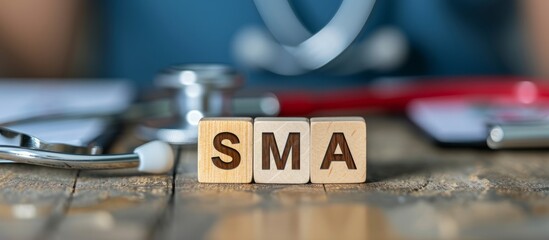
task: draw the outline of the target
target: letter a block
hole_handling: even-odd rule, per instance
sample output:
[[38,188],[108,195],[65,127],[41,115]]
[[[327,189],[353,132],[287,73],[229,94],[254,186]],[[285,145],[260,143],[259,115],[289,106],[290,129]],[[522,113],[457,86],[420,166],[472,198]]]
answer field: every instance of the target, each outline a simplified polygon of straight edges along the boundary
[[203,118],[199,123],[198,129],[199,133],[198,152],[198,181],[204,183],[250,183],[252,179],[253,136],[252,118]]
[[310,132],[309,121],[305,118],[256,118],[254,122],[254,179],[256,183],[282,183],[289,184],[308,183],[310,174],[309,147]]
[[311,183],[361,183],[366,181],[366,124],[364,119],[360,117],[321,117],[321,118],[311,118]]

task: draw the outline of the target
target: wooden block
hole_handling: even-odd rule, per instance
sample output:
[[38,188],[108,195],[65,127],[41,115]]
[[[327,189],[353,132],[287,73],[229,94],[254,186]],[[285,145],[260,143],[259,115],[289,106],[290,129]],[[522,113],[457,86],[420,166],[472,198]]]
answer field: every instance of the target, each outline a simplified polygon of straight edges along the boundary
[[361,183],[366,181],[366,124],[364,119],[360,117],[323,117],[311,119],[311,183]]
[[254,179],[256,183],[274,183],[297,184],[309,182],[310,172],[309,150],[310,144],[310,128],[308,118],[256,118],[254,122]]
[[253,124],[251,118],[203,118],[199,123],[198,129],[199,133],[198,148],[198,181],[205,183],[249,183],[252,181],[253,145]]

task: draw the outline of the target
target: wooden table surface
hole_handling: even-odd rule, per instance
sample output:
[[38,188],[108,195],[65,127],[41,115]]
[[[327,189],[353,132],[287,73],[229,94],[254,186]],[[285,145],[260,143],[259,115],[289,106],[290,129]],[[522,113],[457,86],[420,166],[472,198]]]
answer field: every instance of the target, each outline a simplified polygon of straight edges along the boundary
[[[52,169],[18,164],[0,164],[0,239],[272,239],[435,239],[491,238],[516,239],[549,239],[549,151],[493,151],[478,149],[452,149],[436,147],[406,120],[398,118],[372,117],[367,119],[368,137],[368,175],[366,184],[315,184],[293,185],[239,184],[201,184],[197,182],[195,146],[178,150],[178,162],[173,172],[165,175],[140,175],[133,170],[115,171],[85,171]],[[133,139],[118,144],[128,149],[136,144]]]

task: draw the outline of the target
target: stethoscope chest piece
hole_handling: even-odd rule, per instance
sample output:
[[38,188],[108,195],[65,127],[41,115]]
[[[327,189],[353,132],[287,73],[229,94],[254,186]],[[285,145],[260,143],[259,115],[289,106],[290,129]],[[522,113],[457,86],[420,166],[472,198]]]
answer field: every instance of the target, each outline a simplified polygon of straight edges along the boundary
[[179,116],[176,122],[172,122],[168,124],[154,124],[146,123],[138,127],[138,135],[145,140],[159,140],[167,142],[174,145],[183,145],[196,144],[198,136],[198,121],[204,117],[209,117],[230,116],[232,107],[232,97],[235,91],[243,85],[244,81],[244,77],[234,69],[228,66],[219,64],[194,64],[188,65],[173,66],[163,70],[157,76],[155,80],[155,85],[160,88],[170,90],[173,94],[173,98]]

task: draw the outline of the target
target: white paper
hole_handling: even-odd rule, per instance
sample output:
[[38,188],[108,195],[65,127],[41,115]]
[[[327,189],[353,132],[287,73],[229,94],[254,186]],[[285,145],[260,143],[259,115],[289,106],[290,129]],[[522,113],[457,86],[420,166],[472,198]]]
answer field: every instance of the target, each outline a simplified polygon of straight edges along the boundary
[[[57,81],[39,80],[35,81],[21,80],[0,80],[0,123],[42,115],[65,113],[71,114],[76,113],[116,113],[125,110],[129,105],[135,94],[129,82],[104,80],[94,81],[72,80]],[[11,125],[7,128],[35,136],[47,142],[62,143],[77,145],[85,145],[102,134],[107,126],[107,122],[102,119],[65,119],[53,121],[30,123],[18,125]]]

